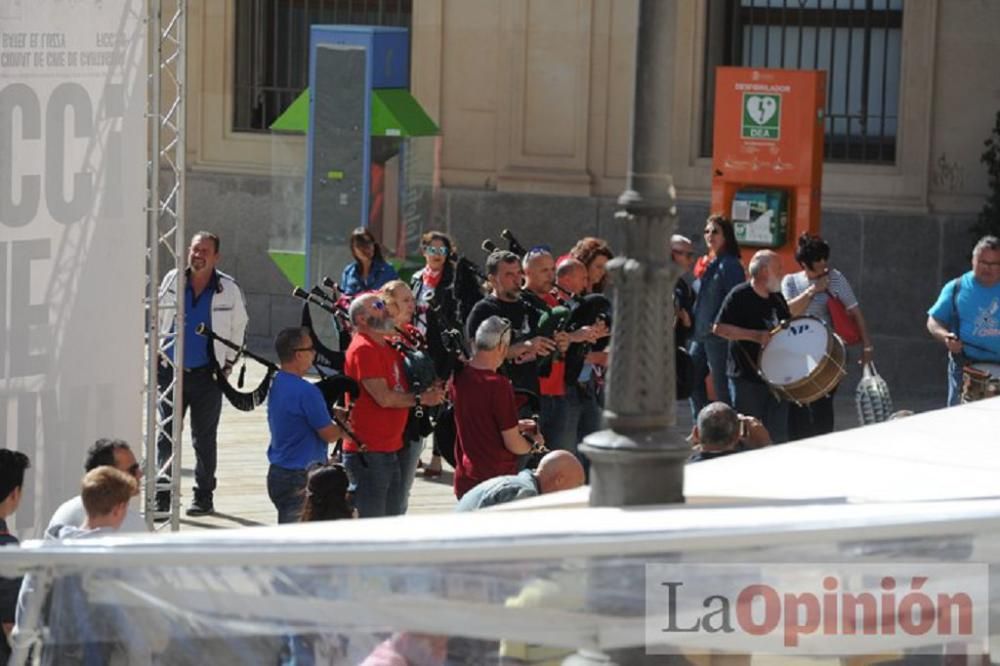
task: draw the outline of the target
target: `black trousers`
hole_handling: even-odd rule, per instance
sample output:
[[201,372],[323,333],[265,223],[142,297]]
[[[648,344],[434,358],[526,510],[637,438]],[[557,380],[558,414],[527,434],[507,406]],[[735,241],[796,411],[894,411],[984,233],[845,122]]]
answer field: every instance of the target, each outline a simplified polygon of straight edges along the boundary
[[[211,368],[207,367],[185,371],[183,386],[182,419],[190,407],[191,416],[190,423],[192,443],[196,455],[194,496],[196,500],[211,501],[216,487],[217,445],[217,431],[222,405],[222,393],[215,382]],[[161,434],[157,442],[158,466],[162,468],[172,453],[171,440]],[[161,367],[158,381],[161,393],[172,380],[172,369]],[[173,415],[173,407],[162,400],[159,405],[161,420],[165,422]]]
[[824,397],[808,405],[800,406],[793,403],[789,405],[789,442],[834,432],[834,409],[833,394]]

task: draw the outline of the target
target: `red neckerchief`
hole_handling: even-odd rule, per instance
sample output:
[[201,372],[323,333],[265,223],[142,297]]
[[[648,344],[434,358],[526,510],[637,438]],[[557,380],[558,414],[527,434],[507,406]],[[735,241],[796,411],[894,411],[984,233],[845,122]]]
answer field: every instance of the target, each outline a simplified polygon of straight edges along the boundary
[[430,267],[426,267],[422,272],[422,281],[425,286],[435,290],[440,281],[444,270],[433,271]]

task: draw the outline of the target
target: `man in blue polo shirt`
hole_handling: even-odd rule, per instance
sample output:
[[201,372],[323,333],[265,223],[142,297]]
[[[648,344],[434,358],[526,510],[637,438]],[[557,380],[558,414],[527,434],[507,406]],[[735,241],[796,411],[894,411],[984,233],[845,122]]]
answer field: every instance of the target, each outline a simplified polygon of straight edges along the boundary
[[269,462],[267,485],[269,497],[278,511],[278,523],[298,522],[304,498],[308,468],[315,463],[325,463],[328,458],[328,444],[344,436],[342,430],[333,422],[320,390],[302,377],[313,364],[316,353],[308,327],[294,327],[282,330],[275,339],[275,347],[280,363],[280,369],[273,379],[268,396],[268,421],[271,437],[267,453]]
[[927,328],[932,336],[947,347],[949,354],[948,383],[948,407],[960,403],[962,386],[962,367],[970,363],[984,362],[996,364],[1000,362],[1000,240],[995,236],[984,236],[977,243],[973,251],[972,270],[947,283],[942,290],[936,302],[928,312]]
[[[195,333],[201,323],[220,336],[237,344],[243,344],[248,318],[243,296],[235,280],[215,268],[220,259],[218,235],[201,230],[193,236],[189,249],[188,266],[185,271],[184,305],[185,309],[183,404],[182,414],[190,407],[192,444],[196,455],[194,499],[186,514],[193,516],[214,513],[213,496],[216,485],[217,447],[217,431],[222,405],[222,393],[215,381],[216,365],[227,377],[237,359],[238,353],[220,343],[211,343],[209,338]],[[173,307],[177,299],[177,269],[167,272],[160,287],[160,314],[159,329],[163,339],[161,353],[172,360],[174,356],[175,311]],[[157,443],[159,469],[163,470],[172,454],[172,442],[162,434]],[[158,379],[161,393],[173,379],[171,366],[161,360]],[[162,421],[167,424],[173,413],[173,405],[161,400],[159,407]],[[157,510],[169,511],[170,498],[169,492],[160,492],[157,497]],[[169,476],[170,468],[163,471]]]

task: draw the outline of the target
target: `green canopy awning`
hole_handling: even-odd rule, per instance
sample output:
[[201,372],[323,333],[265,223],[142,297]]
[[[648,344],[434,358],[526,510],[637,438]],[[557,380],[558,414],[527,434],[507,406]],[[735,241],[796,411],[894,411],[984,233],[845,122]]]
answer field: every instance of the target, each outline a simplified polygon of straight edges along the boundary
[[415,137],[420,136],[433,136],[439,134],[439,129],[408,90],[400,88],[394,89],[377,89],[372,91],[371,120],[371,136]]
[[309,90],[307,87],[280,116],[271,124],[270,129],[277,131],[299,133],[306,133],[308,129],[309,119]]
[[[372,91],[371,108],[371,136],[409,137],[438,135],[440,130],[408,90],[400,88],[393,89],[377,89]],[[307,88],[299,96],[270,126],[272,130],[286,132],[307,133],[309,124],[309,89]]]

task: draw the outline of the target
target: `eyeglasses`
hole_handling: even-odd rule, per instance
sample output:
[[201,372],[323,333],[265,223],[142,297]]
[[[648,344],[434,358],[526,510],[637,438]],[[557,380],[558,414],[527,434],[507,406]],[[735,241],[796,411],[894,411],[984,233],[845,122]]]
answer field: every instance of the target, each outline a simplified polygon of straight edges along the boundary
[[444,246],[437,247],[433,246],[424,246],[424,253],[428,255],[435,256],[439,256],[444,257],[448,255],[448,248]]
[[705,229],[704,234],[707,235],[716,235],[720,233],[720,229],[712,227],[714,228],[711,228]]
[[978,265],[990,268],[1000,268],[1000,262],[987,261],[980,259],[976,260],[977,265]]
[[692,251],[676,250],[672,250],[672,254],[677,254],[689,258],[693,258],[696,253]]

